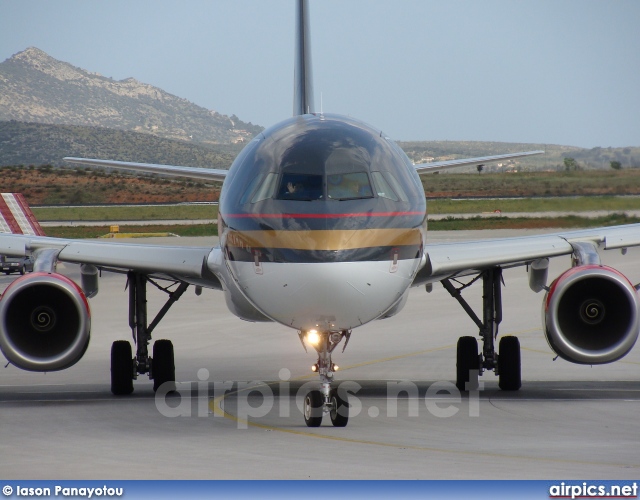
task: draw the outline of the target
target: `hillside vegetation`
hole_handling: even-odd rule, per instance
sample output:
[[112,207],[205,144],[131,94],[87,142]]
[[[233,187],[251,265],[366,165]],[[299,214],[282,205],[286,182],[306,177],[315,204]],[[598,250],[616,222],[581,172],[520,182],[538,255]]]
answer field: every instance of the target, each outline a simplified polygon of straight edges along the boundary
[[[37,167],[13,166],[0,168],[0,191],[5,192],[22,192],[31,205],[68,205],[109,203],[176,203],[188,201],[218,201],[220,184],[174,178],[170,179],[151,176],[136,176],[118,172],[64,168],[45,165]],[[640,169],[618,171],[608,170],[576,172],[542,172],[459,174],[440,174],[422,176],[427,198],[508,197],[606,195],[640,195]]]
[[[489,164],[485,165],[485,171],[528,171],[532,170],[551,171],[565,170],[564,158],[571,158],[576,159],[579,170],[604,169],[610,169],[610,161],[618,161],[623,168],[640,167],[640,147],[626,147],[622,148],[600,147],[589,149],[568,146],[540,144],[463,141],[422,141],[418,142],[402,142],[398,143],[414,163],[470,157],[478,157],[516,152],[532,151],[537,150],[545,151],[545,155],[539,155],[498,163]],[[475,169],[467,169],[468,173]]]
[[448,198],[465,197],[503,197],[601,195],[631,195],[640,194],[640,168],[616,171],[610,170],[539,172],[534,172],[494,173],[457,174],[445,173],[421,176],[427,197],[444,197]]
[[5,192],[22,192],[30,205],[62,205],[132,203],[160,203],[194,201],[217,201],[220,187],[218,183],[207,184],[193,181],[168,179],[149,176],[138,177],[117,172],[104,172],[99,170],[67,169],[46,165],[35,168],[19,166],[0,168],[0,191]]
[[140,162],[215,168],[228,168],[237,154],[241,150],[242,145],[223,144],[207,145],[161,138],[153,135],[105,128],[68,125],[51,125],[10,121],[0,123],[0,165],[65,165],[63,158],[67,156],[98,158]]
[[[63,156],[74,156],[154,163],[220,168],[227,168],[243,147],[243,143],[216,144],[163,138],[150,134],[90,126],[41,124],[16,121],[0,121],[0,165],[64,165]],[[583,149],[566,146],[552,146],[536,144],[520,144],[485,142],[441,141],[424,141],[420,142],[400,142],[399,144],[414,162],[493,155],[520,151],[545,150],[546,154],[518,159],[499,164],[486,164],[484,173],[514,171],[565,171],[564,158],[574,158],[580,170],[610,170],[610,161],[619,161],[623,169],[640,166],[640,148],[605,148]],[[478,173],[473,168],[467,173]]]

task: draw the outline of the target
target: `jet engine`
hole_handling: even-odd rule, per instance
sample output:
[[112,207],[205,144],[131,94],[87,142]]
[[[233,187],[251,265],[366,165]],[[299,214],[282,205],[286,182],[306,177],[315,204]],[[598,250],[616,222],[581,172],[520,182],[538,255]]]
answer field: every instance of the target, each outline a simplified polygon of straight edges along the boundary
[[640,301],[638,293],[626,277],[613,268],[597,265],[585,265],[572,268],[557,278],[550,287],[543,303],[543,324],[546,337],[551,348],[563,359],[580,364],[601,364],[613,362],[625,356],[635,344],[639,333],[640,323]]
[[88,346],[90,335],[90,311],[86,297],[78,285],[63,275],[36,272],[17,279],[6,289],[0,300],[0,348],[8,360],[14,365],[22,369],[32,371],[54,371],[68,368],[81,359]]

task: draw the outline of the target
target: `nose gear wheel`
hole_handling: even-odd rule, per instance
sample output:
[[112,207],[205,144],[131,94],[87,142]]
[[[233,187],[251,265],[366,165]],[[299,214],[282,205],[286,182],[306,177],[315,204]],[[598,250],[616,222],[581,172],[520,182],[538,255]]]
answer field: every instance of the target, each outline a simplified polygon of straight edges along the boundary
[[[345,339],[344,351],[348,342],[351,332],[346,330],[339,332],[315,332],[318,341],[312,345],[318,354],[318,359],[313,368],[320,375],[321,388],[312,390],[305,396],[303,411],[305,423],[308,427],[317,427],[321,425],[324,414],[328,413],[334,427],[344,427],[348,424],[349,412],[348,397],[340,395],[337,389],[332,389],[331,385],[336,367],[332,360],[331,354],[341,341]],[[305,338],[305,332],[299,332],[300,339],[306,351]]]

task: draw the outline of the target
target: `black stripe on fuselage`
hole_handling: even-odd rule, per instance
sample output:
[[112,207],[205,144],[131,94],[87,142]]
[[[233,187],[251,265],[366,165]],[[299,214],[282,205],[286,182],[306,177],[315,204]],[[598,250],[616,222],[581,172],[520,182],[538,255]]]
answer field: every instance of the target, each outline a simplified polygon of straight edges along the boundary
[[283,248],[245,248],[226,246],[227,255],[230,261],[245,262],[256,262],[256,256],[258,262],[293,263],[312,263],[345,262],[386,261],[416,259],[421,258],[422,244],[396,247],[387,246],[338,250],[306,250]]

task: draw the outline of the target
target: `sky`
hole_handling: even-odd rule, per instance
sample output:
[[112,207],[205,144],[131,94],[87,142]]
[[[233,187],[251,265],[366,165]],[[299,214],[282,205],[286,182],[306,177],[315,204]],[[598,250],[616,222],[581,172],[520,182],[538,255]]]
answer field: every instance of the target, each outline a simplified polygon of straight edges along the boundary
[[[586,148],[640,146],[640,0],[311,0],[311,30],[316,108],[325,112],[348,115],[369,123],[395,140],[469,140],[572,145]],[[294,0],[0,0],[0,62],[33,45],[58,59],[117,80],[133,77],[204,107],[267,127],[292,115]]]

